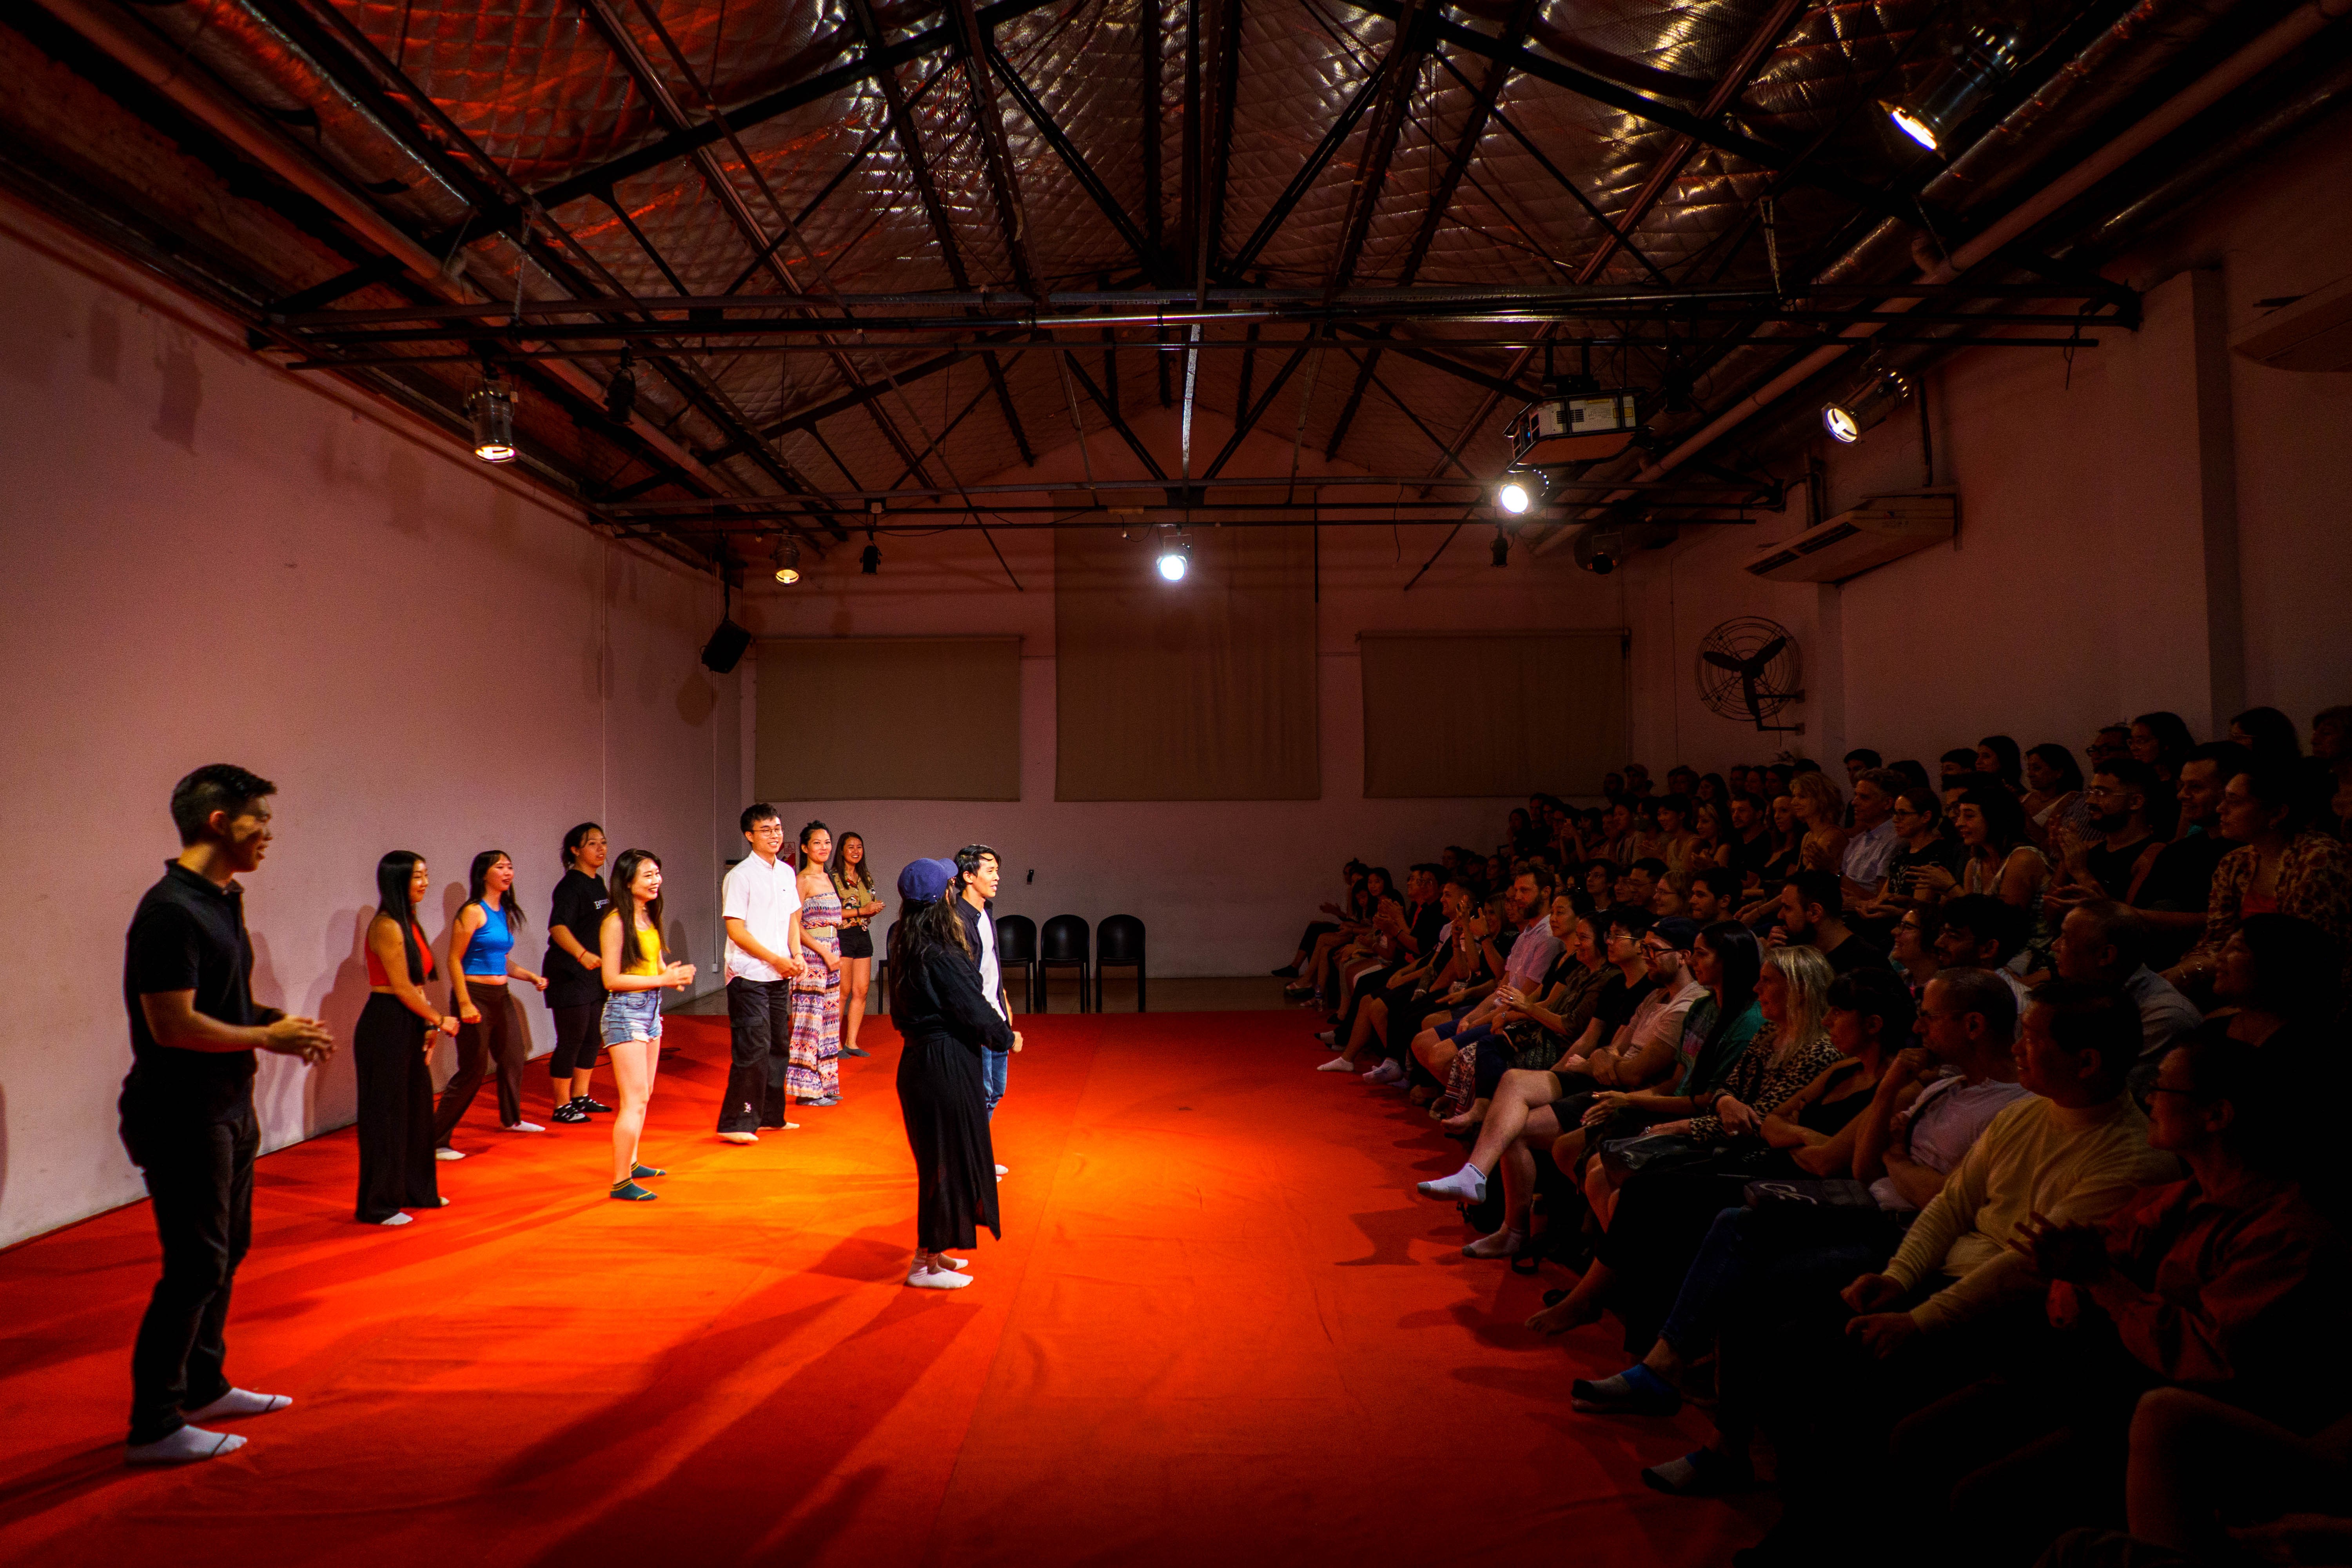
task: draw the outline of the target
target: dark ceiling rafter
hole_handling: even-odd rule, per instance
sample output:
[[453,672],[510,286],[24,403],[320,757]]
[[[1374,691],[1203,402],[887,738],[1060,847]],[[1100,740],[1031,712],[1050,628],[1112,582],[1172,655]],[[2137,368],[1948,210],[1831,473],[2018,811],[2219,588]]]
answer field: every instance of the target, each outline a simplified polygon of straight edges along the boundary
[[[1410,288],[1415,279],[1484,138],[1489,119],[1513,68],[1503,60],[1491,60],[1450,152],[1435,193],[1432,197],[1397,277],[1397,287]],[[1343,403],[1326,448],[1327,460],[1335,455],[1363,400],[1377,368],[1381,349],[1376,345],[1360,359],[1358,375]],[[1543,7],[1545,0],[1513,0],[1500,38],[1507,44],[1521,43]]]
[[1024,113],[1130,249],[1139,267],[1150,270],[1152,244],[1005,55],[992,34],[984,37],[989,61]]
[[1038,274],[1032,262],[1025,214],[1019,185],[1017,167],[1009,149],[989,58],[989,24],[983,23],[971,0],[943,0],[956,35],[970,103],[981,145],[984,175],[1018,288],[1035,292]]
[[1168,477],[1157,458],[1139,437],[1120,413],[1114,398],[1108,396],[1087,374],[1082,360],[1075,353],[1063,357],[1080,386],[1102,411],[1130,450],[1155,479],[1163,480]]
[[[915,184],[917,193],[949,272],[959,291],[970,291],[971,283],[929,162],[895,68],[877,71],[876,79],[883,93],[890,126]],[[1006,384],[1001,359],[992,352],[982,356],[1006,426],[1025,465],[1034,466],[1035,460]],[[864,32],[868,53],[880,49],[887,39],[872,0],[851,0],[851,8]],[[935,441],[925,451],[937,448]]]
[[1318,179],[1374,100],[1387,78],[1387,66],[1401,40],[1362,80],[1298,171],[1263,216],[1239,250],[1224,263],[1224,276],[1235,279],[1255,265],[1258,257]]
[[1215,479],[1233,457],[1323,335],[1320,328],[1311,331],[1285,361],[1255,405],[1248,401],[1246,380],[1239,398],[1234,428],[1225,445],[1204,472],[1204,479]]
[[[522,221],[530,203],[499,165],[329,0],[254,0],[257,13],[303,50],[321,74],[376,118],[388,135],[478,211],[503,197],[515,205],[515,223],[522,256],[538,261],[543,270],[574,294],[596,293],[631,303],[635,314],[650,319],[625,288],[564,226],[541,213],[532,223]],[[742,431],[741,420],[714,388],[705,387],[694,371],[667,352],[648,353],[648,364],[688,404],[721,430]],[[750,454],[772,478],[788,488],[794,482],[772,455],[761,448]],[[554,236],[562,255],[533,239],[534,226]],[[572,264],[598,280],[597,291],[583,285]],[[462,156],[461,160],[436,144],[436,136]],[[426,134],[417,113],[433,125],[436,135]]]

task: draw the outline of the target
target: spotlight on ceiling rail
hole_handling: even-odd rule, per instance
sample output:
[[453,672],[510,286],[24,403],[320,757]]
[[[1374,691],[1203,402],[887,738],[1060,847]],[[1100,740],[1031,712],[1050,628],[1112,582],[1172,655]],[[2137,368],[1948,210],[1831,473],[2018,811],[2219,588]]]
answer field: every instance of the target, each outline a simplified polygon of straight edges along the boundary
[[1507,567],[1509,555],[1509,538],[1502,525],[1498,524],[1491,546],[1491,556],[1492,565],[1496,568]]
[[786,536],[778,543],[773,558],[775,581],[789,585],[801,581],[800,563],[801,553],[798,541]]
[[604,405],[609,418],[617,425],[626,425],[631,418],[637,395],[637,386],[634,373],[632,353],[625,346],[620,363],[606,388]]
[[881,554],[877,544],[870,541],[860,554],[860,573],[869,576],[878,574],[881,563]]
[[1545,477],[1538,471],[1515,469],[1506,473],[1494,490],[1495,504],[1504,512],[1514,517],[1525,516],[1542,504],[1549,488]]
[[506,463],[516,458],[513,420],[514,397],[494,367],[486,366],[482,377],[466,402],[477,457],[489,463]]
[[1868,365],[1843,395],[1832,397],[1822,408],[1822,420],[1827,432],[1842,443],[1852,444],[1888,416],[1895,407],[1911,395],[1911,384],[1900,372],[1875,363]]
[[1930,152],[1945,153],[1953,131],[1999,90],[2012,75],[2023,53],[2024,38],[2021,30],[2005,24],[1979,24],[1965,30],[1948,48],[1946,57],[1916,89],[1899,100],[1881,100],[1897,128]]
[[1180,528],[1171,528],[1163,531],[1156,561],[1156,569],[1162,579],[1171,584],[1182,582],[1188,574],[1191,556],[1191,545],[1188,535]]

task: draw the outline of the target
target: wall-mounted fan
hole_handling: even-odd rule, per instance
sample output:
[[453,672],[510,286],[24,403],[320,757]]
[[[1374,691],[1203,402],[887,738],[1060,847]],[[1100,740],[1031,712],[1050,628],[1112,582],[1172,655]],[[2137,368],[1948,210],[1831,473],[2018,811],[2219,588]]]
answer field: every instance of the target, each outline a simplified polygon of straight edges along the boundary
[[1767,723],[1790,703],[1802,700],[1798,647],[1791,634],[1775,622],[1759,617],[1739,617],[1722,623],[1706,634],[1700,644],[1696,670],[1701,699],[1711,711],[1727,718],[1749,720],[1758,731],[1802,733],[1803,725]]

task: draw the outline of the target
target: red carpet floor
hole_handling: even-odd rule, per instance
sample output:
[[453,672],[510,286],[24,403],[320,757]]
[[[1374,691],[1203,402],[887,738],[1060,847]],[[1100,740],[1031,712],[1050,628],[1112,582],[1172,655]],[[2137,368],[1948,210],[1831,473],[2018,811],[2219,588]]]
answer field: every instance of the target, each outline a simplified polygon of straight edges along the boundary
[[911,1243],[912,1172],[891,1086],[898,1040],[877,1022],[869,1061],[845,1063],[847,1103],[743,1149],[709,1134],[727,1057],[723,1020],[675,1018],[645,1149],[670,1172],[656,1205],[606,1202],[604,1128],[502,1134],[486,1092],[458,1138],[473,1157],[442,1168],[451,1207],[391,1231],[351,1220],[356,1145],[348,1131],[266,1157],[231,1326],[232,1376],[297,1398],[290,1412],[245,1424],[242,1453],[181,1470],[131,1472],[119,1462],[129,1345],[156,1262],[143,1205],[0,1253],[0,1563],[363,1565],[774,1563],[1434,1563],[1522,1558],[1696,1565],[1756,1537],[1761,1503],[1675,1503],[1640,1486],[1638,1467],[1685,1448],[1704,1422],[1606,1421],[1570,1413],[1568,1380],[1622,1364],[1610,1327],[1546,1342],[1517,1326],[1558,1272],[1529,1279],[1460,1258],[1458,1216],[1410,1189],[1461,1157],[1394,1093],[1318,1074],[1297,1013],[1033,1017],[997,1124],[1007,1236],[975,1249],[972,1289],[935,1295],[899,1285]]

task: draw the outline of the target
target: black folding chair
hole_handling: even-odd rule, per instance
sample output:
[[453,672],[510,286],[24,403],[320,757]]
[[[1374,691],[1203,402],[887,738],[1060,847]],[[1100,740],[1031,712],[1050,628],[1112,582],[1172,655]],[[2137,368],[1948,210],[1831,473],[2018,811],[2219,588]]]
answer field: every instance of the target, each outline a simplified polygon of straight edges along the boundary
[[1026,917],[1010,915],[995,919],[997,951],[1001,970],[1008,974],[1018,965],[1024,982],[1025,994],[1024,1012],[1037,1011],[1037,985],[1038,934],[1034,922]]
[[1113,966],[1132,966],[1135,972],[1139,1013],[1146,1011],[1146,927],[1139,919],[1127,915],[1114,915],[1102,921],[1096,933],[1096,1011],[1100,1012],[1104,1009],[1103,990],[1107,970]]
[[1078,1011],[1088,1011],[1092,971],[1089,922],[1074,915],[1060,915],[1049,919],[1044,927],[1034,969],[1039,980],[1038,1011],[1050,1013],[1050,973],[1055,967],[1076,967],[1079,973]]

